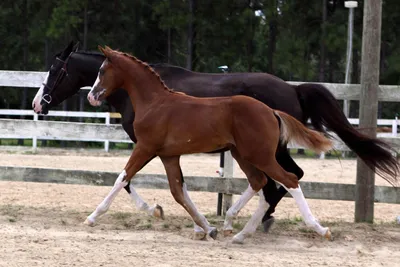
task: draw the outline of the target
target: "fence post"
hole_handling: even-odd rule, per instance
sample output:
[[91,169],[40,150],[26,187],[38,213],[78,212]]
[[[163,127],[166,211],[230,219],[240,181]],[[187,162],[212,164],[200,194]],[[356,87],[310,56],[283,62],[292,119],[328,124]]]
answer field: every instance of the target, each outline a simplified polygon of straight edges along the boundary
[[[224,152],[220,152],[220,167],[218,171],[217,172],[221,178],[222,177],[224,176],[224,160],[225,154]],[[222,193],[218,193],[217,208],[217,216],[221,216],[222,214],[222,207],[223,195]]]
[[[35,152],[37,149],[37,136],[33,136],[32,141],[32,150]],[[33,118],[34,121],[38,121],[38,114],[34,113]]]
[[[104,148],[105,152],[109,152],[109,140],[106,140],[104,143]],[[110,125],[110,113],[107,113],[105,119],[105,123],[106,125]]]
[[[382,0],[369,0],[364,2],[362,43],[361,64],[361,83],[360,106],[359,124],[360,128],[366,128],[364,133],[370,137],[376,137],[377,113],[378,99],[379,77],[380,48],[381,40]],[[355,216],[355,222],[373,222],[374,212],[374,205],[375,173],[358,157],[357,162]]]
[[[234,163],[233,158],[230,151],[226,151],[224,154],[224,170],[223,177],[226,178],[233,178],[233,171]],[[227,211],[232,205],[232,194],[224,194],[223,197],[223,214],[225,215]]]

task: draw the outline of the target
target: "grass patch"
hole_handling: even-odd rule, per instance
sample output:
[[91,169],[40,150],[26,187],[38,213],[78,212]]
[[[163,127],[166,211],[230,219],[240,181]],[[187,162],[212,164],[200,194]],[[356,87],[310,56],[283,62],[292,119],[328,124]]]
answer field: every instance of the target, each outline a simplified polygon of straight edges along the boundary
[[118,220],[123,221],[131,217],[131,213],[125,212],[114,212],[116,213],[112,213],[111,216],[114,219]]
[[193,228],[194,227],[194,223],[192,222],[188,222],[190,223],[185,223],[184,227],[185,226],[187,228]]
[[25,206],[19,205],[15,205],[6,204],[8,205],[0,206],[0,210],[1,214],[7,216],[16,218],[17,217],[23,214],[22,211],[24,207]]
[[245,224],[244,222],[234,222],[232,225],[233,228],[236,229],[240,230],[244,228]]

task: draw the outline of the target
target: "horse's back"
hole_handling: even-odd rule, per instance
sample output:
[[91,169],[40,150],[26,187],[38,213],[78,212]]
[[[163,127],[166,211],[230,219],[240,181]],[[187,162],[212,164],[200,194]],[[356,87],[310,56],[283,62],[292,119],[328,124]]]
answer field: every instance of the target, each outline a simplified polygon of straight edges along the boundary
[[281,79],[273,75],[266,73],[234,73],[220,74],[202,73],[185,71],[175,72],[166,71],[160,75],[167,85],[175,90],[185,92],[186,94],[198,97],[216,97],[242,95],[251,97],[260,101],[272,108],[285,112],[300,120],[303,120],[303,114],[300,102],[297,95],[295,88]]

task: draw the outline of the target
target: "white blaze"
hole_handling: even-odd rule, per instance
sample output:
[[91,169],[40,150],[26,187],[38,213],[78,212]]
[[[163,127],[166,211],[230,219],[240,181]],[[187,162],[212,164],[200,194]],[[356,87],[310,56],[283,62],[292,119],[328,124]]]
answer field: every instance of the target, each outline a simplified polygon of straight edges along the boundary
[[[88,94],[87,98],[89,102],[92,106],[97,106],[101,105],[101,101],[95,100],[93,92],[94,88],[96,88],[100,82],[100,74],[99,72],[95,82],[92,87],[89,93]],[[105,62],[103,62],[100,68],[103,67],[104,63]]]
[[44,87],[44,84],[47,84],[49,76],[49,72],[47,72],[46,76],[43,82],[34,98],[32,103],[32,107],[36,113],[40,113],[42,110],[42,106],[40,103],[42,99]]

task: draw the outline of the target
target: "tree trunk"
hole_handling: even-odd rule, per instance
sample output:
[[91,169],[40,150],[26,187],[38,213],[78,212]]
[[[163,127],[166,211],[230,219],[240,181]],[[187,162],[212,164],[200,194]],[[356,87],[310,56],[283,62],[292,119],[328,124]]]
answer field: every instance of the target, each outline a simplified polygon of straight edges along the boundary
[[195,25],[195,12],[196,6],[195,8],[196,3],[195,0],[190,0],[188,1],[189,7],[189,16],[188,31],[188,35],[187,39],[188,43],[187,50],[187,61],[186,68],[190,70],[194,69],[194,65],[195,45],[195,41],[194,43],[195,37],[195,30],[196,32]]
[[167,33],[168,37],[167,42],[167,63],[170,63],[171,61],[171,27],[168,27]]
[[87,50],[87,46],[88,32],[88,1],[85,1],[84,12],[84,25],[83,42],[83,50]]
[[[22,15],[24,22],[23,39],[22,41],[23,45],[23,63],[22,70],[26,71],[28,69],[27,66],[29,63],[28,61],[29,43],[28,39],[29,33],[28,10],[28,2],[29,1],[25,0],[23,2],[22,11]],[[22,90],[21,105],[21,109],[26,109],[27,98],[28,92],[28,88],[24,87]],[[19,139],[18,141],[18,145],[22,145],[24,144],[24,140],[23,139]],[[21,116],[21,119],[25,119],[25,116]]]
[[267,72],[271,74],[274,74],[274,64],[273,60],[275,49],[276,51],[277,31],[277,21],[275,11],[273,11],[273,13],[272,17],[269,22],[269,39],[268,44],[267,59],[268,61]]
[[[359,124],[361,128],[365,129],[364,134],[375,138],[376,136],[378,94],[379,80],[380,45],[381,39],[381,28],[382,0],[364,0],[362,47],[361,76],[360,118]],[[359,157],[357,160],[356,190],[355,217],[355,222],[373,222],[374,212],[374,202],[375,174]]]
[[325,52],[326,48],[325,44],[326,32],[327,9],[327,0],[322,0],[322,19],[321,28],[322,32],[320,42],[320,55],[319,74],[319,82],[324,82],[325,80]]

